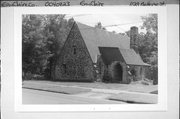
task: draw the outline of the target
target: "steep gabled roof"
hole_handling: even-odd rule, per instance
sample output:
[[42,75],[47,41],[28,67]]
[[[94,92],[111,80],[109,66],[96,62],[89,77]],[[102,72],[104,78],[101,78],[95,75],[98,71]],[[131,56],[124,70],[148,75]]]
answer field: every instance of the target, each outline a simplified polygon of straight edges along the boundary
[[108,31],[93,27],[77,22],[74,23],[77,24],[77,25],[82,37],[86,45],[92,60],[94,61],[92,62],[96,62],[97,58],[97,55],[100,55],[100,53],[105,64],[110,64],[114,61],[124,61],[126,64],[131,65],[140,65],[149,66],[149,65],[143,62],[139,54],[138,54],[132,49],[130,49],[130,38],[127,36],[111,33],[113,32],[108,32]]
[[123,58],[126,63],[126,64],[131,65],[139,65],[150,66],[148,64],[144,63],[139,54],[138,54],[132,49],[119,49]]
[[99,47],[99,51],[100,51],[103,62],[107,65],[109,65],[114,61],[122,61],[126,63],[128,65],[140,65],[147,66],[149,65],[144,63],[139,55],[140,54],[134,53],[136,52],[132,49],[120,49],[117,47]]
[[121,55],[120,54],[119,48],[117,47],[99,47],[99,49],[103,62],[107,65],[111,64],[113,61],[124,61]]
[[74,22],[76,23],[81,34],[86,45],[91,57],[94,63],[95,62],[96,62],[97,55],[101,55],[100,54],[98,47],[117,47],[123,49],[129,49],[130,47],[130,40],[128,36],[124,36],[119,34],[115,34],[98,28],[92,27],[89,26],[78,22]]

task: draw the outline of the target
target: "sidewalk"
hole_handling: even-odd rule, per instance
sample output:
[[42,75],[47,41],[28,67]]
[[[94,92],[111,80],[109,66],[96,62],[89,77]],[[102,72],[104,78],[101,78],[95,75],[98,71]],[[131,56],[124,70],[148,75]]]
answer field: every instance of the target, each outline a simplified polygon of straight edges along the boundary
[[44,84],[28,82],[23,82],[23,83],[22,87],[28,89],[38,90],[52,92],[58,93],[69,94],[76,94],[90,92],[91,90],[92,89],[88,89],[76,87],[71,87],[58,85],[48,84]]
[[121,92],[123,93],[119,93],[118,95],[111,95],[113,96],[109,97],[109,100],[123,101],[124,102],[131,103],[146,104],[157,104],[158,100],[158,96],[155,94],[141,94],[133,93]]
[[105,89],[90,88],[74,86],[67,86],[58,84],[53,84],[34,82],[28,81],[26,82],[27,81],[23,82],[23,88],[38,90],[46,91],[50,92],[61,93],[72,95],[81,96],[87,96],[93,98],[99,97],[102,98],[109,100],[122,101],[130,103],[134,103],[151,104],[155,104],[157,103],[158,95],[154,94],[147,93],[133,92],[123,90]]

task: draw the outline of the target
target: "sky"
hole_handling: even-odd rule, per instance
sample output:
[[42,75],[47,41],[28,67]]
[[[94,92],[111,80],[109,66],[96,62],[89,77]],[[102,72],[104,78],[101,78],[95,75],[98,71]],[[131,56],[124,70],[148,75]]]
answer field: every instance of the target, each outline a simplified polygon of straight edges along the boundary
[[138,14],[120,14],[89,14],[71,15],[69,14],[65,16],[68,19],[73,17],[75,21],[77,21],[84,24],[94,27],[98,22],[101,22],[103,27],[104,26],[117,25],[119,26],[104,27],[109,31],[115,31],[117,33],[124,33],[129,30],[130,30],[130,27],[135,26],[137,26],[139,28],[139,32],[145,32],[145,30],[141,29],[142,23],[143,23],[141,17],[142,16],[146,16],[147,14],[140,15]]

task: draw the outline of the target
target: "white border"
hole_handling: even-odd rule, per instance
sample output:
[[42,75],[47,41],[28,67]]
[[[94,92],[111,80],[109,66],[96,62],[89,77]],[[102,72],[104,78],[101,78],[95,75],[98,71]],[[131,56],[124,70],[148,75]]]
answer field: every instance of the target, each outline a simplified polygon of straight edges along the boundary
[[[50,8],[45,7],[27,8],[15,8],[14,11],[14,56],[15,70],[14,68],[15,76],[15,87],[14,91],[15,95],[15,111],[166,111],[167,109],[167,33],[166,8],[165,6],[161,7],[126,7],[115,6],[111,7],[72,7]],[[22,63],[21,59],[22,55],[21,51],[22,49],[22,14],[113,14],[140,14],[157,13],[158,15],[158,69],[159,67],[158,76],[159,79],[158,84],[159,82],[158,88],[159,92],[158,97],[158,104],[104,104],[77,104],[69,105],[71,104],[51,105],[22,105],[22,73],[21,71]]]

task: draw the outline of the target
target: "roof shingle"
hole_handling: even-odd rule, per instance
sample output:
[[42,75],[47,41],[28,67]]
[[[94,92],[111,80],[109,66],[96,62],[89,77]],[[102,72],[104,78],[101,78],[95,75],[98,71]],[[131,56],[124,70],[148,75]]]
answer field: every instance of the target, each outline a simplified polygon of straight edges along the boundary
[[125,64],[132,65],[141,65],[148,66],[148,64],[144,63],[139,54],[138,54],[132,49],[119,49],[123,58],[125,59],[123,60],[127,63]]
[[99,47],[99,49],[103,62],[107,65],[111,64],[113,61],[123,61],[123,59],[121,55],[120,54],[119,48],[115,47]]
[[98,46],[107,47],[118,47],[124,49],[129,49],[130,47],[130,41],[129,37],[118,34],[116,34],[97,28],[88,26],[84,24],[82,24],[78,22],[76,22],[77,25],[79,29],[85,43],[93,61],[95,62],[95,61],[97,57],[97,55],[100,55],[98,48]]
[[93,27],[77,22],[74,23],[76,23],[85,43],[90,54],[91,58],[94,61],[92,62],[96,62],[97,56],[101,54],[103,60],[106,65],[110,64],[114,61],[124,61],[126,64],[131,65],[143,65],[148,66],[148,64],[144,63],[141,58],[139,54],[138,54],[132,49],[130,49],[130,38],[127,36],[111,33],[113,32],[108,32],[108,31]]
[[139,55],[140,54],[134,53],[136,52],[132,49],[120,49],[116,47],[99,47],[99,51],[100,51],[103,62],[107,65],[109,65],[114,61],[120,61],[124,62],[128,65],[139,65],[148,66],[148,64],[144,63]]

